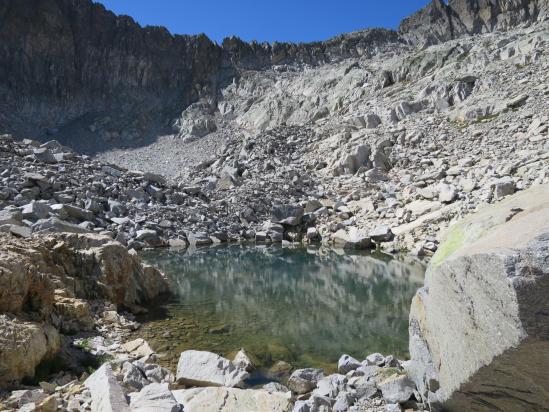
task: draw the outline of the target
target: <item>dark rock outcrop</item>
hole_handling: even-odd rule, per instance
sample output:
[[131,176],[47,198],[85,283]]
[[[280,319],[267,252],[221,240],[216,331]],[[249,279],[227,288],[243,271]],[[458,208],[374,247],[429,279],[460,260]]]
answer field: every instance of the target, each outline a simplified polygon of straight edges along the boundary
[[399,34],[411,44],[430,45],[446,41],[465,35],[507,30],[521,24],[528,24],[548,18],[548,0],[451,0],[447,3],[442,0],[434,0],[425,7],[411,16],[403,20],[398,30]]
[[[203,89],[210,87],[220,63],[220,49],[205,36],[173,36],[166,29],[158,27],[142,28],[128,16],[117,16],[100,5],[87,0],[3,0],[0,5],[0,88],[3,97],[0,102],[1,112],[11,114],[11,119],[0,119],[2,130],[10,130],[10,124],[25,131],[25,122],[31,122],[31,130],[48,128],[89,113],[116,111],[153,113],[157,116],[165,113],[172,114],[174,108],[194,101]],[[152,109],[159,100],[164,109]]]

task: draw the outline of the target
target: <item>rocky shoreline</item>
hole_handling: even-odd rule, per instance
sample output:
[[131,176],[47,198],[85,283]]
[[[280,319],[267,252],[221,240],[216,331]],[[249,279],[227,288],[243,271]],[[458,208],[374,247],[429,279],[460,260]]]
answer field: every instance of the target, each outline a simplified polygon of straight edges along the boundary
[[[156,364],[158,357],[144,339],[127,340],[139,326],[132,314],[144,311],[141,305],[168,290],[167,280],[156,269],[142,264],[135,254],[107,236],[87,233],[37,234],[23,239],[13,234],[1,234],[3,246],[0,256],[1,280],[1,312],[0,361],[2,365],[2,386],[13,388],[1,397],[0,410],[42,411],[165,410],[210,410],[227,396],[232,396],[232,405],[221,410],[242,410],[305,411],[329,405],[343,412],[355,403],[355,410],[384,410],[386,403],[410,405],[417,409],[413,396],[415,386],[406,376],[400,360],[374,353],[362,362],[347,355],[342,356],[338,365],[338,374],[325,376],[321,369],[294,369],[288,364],[278,366],[285,371],[281,376],[287,387],[275,381],[258,389],[234,389],[250,387],[244,382],[255,367],[243,350],[231,361],[209,352],[187,351],[182,353],[177,372],[168,370]],[[44,372],[36,373],[45,363],[50,367]],[[34,381],[36,386],[23,384]]]
[[[130,338],[130,333],[139,328],[130,311],[138,313],[144,310],[140,305],[168,290],[166,279],[156,269],[143,265],[132,251],[108,237],[94,234],[62,234],[36,235],[23,239],[12,234],[1,235],[4,246],[0,258],[2,275],[0,356],[3,386],[13,389],[0,395],[0,410],[45,411],[69,410],[114,411],[211,411],[372,411],[462,410],[489,403],[504,410],[522,410],[529,404],[541,409],[547,400],[544,371],[546,346],[545,323],[538,318],[547,305],[543,289],[549,275],[546,262],[548,244],[549,185],[540,185],[472,215],[449,230],[441,247],[430,262],[425,286],[414,298],[410,320],[410,360],[405,361],[375,353],[360,361],[348,355],[341,355],[335,374],[326,375],[322,369],[295,369],[284,361],[275,366],[282,372],[276,380],[259,386],[247,381],[255,365],[243,349],[231,360],[209,352],[188,350],[180,354],[177,370],[171,371],[158,365],[159,357],[145,340]],[[35,373],[46,360],[58,368],[46,379],[37,383]],[[484,398],[479,389],[490,385],[489,380],[500,386],[498,399]],[[535,358],[539,373],[532,375],[525,357]],[[34,377],[37,386],[21,384],[21,378]],[[461,284],[464,292],[456,293],[447,283]],[[503,370],[508,376],[504,387],[499,376]],[[472,329],[476,333],[465,338]]]

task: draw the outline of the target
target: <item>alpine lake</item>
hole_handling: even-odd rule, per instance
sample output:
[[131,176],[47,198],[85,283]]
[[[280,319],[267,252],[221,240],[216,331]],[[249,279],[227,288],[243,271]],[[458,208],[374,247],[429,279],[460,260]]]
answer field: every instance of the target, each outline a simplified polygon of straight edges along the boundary
[[258,368],[258,381],[263,377],[272,379],[286,372],[289,367],[322,367],[328,372],[335,372],[340,355],[348,354],[362,360],[370,353],[393,354],[404,360],[408,355],[408,317],[412,297],[423,282],[425,266],[418,260],[372,252],[350,252],[327,248],[241,245],[241,244],[197,249],[144,251],[140,255],[145,262],[156,266],[168,276],[172,285],[172,295],[149,306],[147,314],[137,318],[143,325],[135,334],[143,337],[160,356],[160,363],[175,371],[180,353],[189,349],[210,351],[231,359],[243,347]]

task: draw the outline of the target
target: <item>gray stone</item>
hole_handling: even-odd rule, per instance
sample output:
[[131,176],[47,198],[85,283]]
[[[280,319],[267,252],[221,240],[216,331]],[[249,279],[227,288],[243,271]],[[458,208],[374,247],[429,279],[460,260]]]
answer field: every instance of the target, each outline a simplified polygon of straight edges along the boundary
[[152,173],[148,172],[147,172],[143,174],[143,179],[146,181],[159,184],[160,185],[165,186],[167,182],[165,177],[159,174]]
[[340,167],[344,173],[353,174],[363,167],[369,169],[371,166],[369,159],[371,153],[371,149],[369,145],[359,145],[353,149],[351,153],[346,154],[340,163]]
[[383,149],[384,148],[377,148],[374,153],[373,156],[373,164],[374,168],[384,173],[386,173],[392,169],[392,165],[388,157],[385,153]]
[[31,403],[38,403],[46,398],[47,396],[42,389],[38,389],[34,390],[25,389],[23,390],[16,390],[12,392],[6,402],[10,407],[15,408],[20,408],[25,405]]
[[94,199],[87,199],[85,202],[85,209],[89,210],[94,213],[99,213],[104,211],[104,207],[102,203]]
[[370,237],[365,233],[355,227],[351,227],[347,230],[341,229],[332,235],[333,241],[335,246],[344,248],[345,249],[358,249],[358,250],[371,248],[372,244]]
[[277,382],[271,382],[262,386],[263,389],[269,392],[288,392],[289,388]]
[[184,390],[174,390],[173,394],[177,401],[184,407],[184,411],[189,412],[197,411],[202,412],[214,411],[219,412],[264,412],[287,412],[290,408],[292,404],[292,399],[286,393],[278,392],[269,392],[265,390],[257,390],[217,387],[209,387],[205,388],[196,388]]
[[345,374],[351,371],[356,369],[361,366],[361,362],[354,358],[349,355],[343,354],[338,361],[338,372],[342,374]]
[[23,218],[33,220],[43,219],[47,218],[52,210],[48,204],[40,202],[33,201],[25,206],[22,210],[22,214]]
[[365,116],[364,121],[365,119],[365,127],[369,129],[373,129],[378,127],[381,123],[381,120],[379,116],[373,113],[370,113]]
[[308,241],[314,242],[319,241],[321,237],[319,232],[318,231],[315,227],[311,227],[307,229],[306,237],[307,236]]
[[196,386],[215,386],[240,387],[244,385],[244,380],[248,378],[248,373],[243,369],[237,367],[227,359],[210,352],[189,350],[181,353],[178,364],[176,378],[179,383]]
[[385,404],[385,412],[402,412],[402,408],[400,404],[396,403]]
[[316,386],[319,380],[324,377],[324,371],[321,369],[305,368],[307,369],[298,369],[293,372],[290,377],[287,384],[290,390],[294,392],[299,394],[303,394],[312,391]]
[[[65,204],[62,207],[68,216],[74,219],[81,221],[92,221],[95,217],[93,211],[83,209],[72,205]],[[59,213],[59,210],[56,211]]]
[[130,410],[122,389],[115,377],[110,364],[106,363],[85,380],[84,384],[90,391],[92,400],[91,407],[92,412],[129,412]]
[[308,200],[305,207],[304,212],[306,213],[310,213],[314,212],[319,209],[323,207],[322,203],[318,200],[316,199],[312,199],[314,200]]
[[127,212],[127,208],[120,202],[112,200],[108,200],[108,204],[110,212],[111,212],[116,216],[122,216],[126,214]]
[[355,399],[351,394],[344,392],[338,395],[334,404],[332,408],[332,412],[345,412],[349,411],[351,407],[354,403]]
[[317,382],[317,386],[312,393],[315,395],[323,396],[331,398],[335,398],[346,386],[347,380],[346,376],[342,374],[332,374],[324,377]]
[[238,368],[246,370],[248,372],[252,372],[255,367],[253,363],[243,348],[235,355],[235,357],[233,360],[233,364]]
[[9,232],[16,236],[24,238],[29,238],[32,234],[32,230],[30,227],[15,225],[11,225],[9,229]]
[[359,399],[364,398],[370,398],[377,394],[378,390],[375,381],[371,380],[366,376],[359,376],[349,381],[350,386],[354,388],[356,392],[356,395]]
[[381,225],[379,226],[378,226],[373,230],[369,232],[369,236],[371,240],[377,243],[385,242],[390,241],[393,239],[394,235],[390,227],[385,225]]
[[274,204],[271,210],[271,218],[274,223],[279,223],[285,225],[291,226],[295,226],[300,224],[304,213],[304,207],[297,205],[292,205]]
[[191,232],[187,233],[187,239],[190,245],[193,246],[202,246],[209,245],[213,243],[212,239],[205,233],[195,232],[197,233],[189,233]]
[[509,178],[504,178],[496,182],[494,188],[494,194],[496,199],[502,199],[502,198],[515,193],[516,188],[515,184],[513,180]]
[[49,163],[57,163],[57,160],[53,154],[49,149],[45,148],[38,148],[33,150],[33,154],[35,159],[40,162]]
[[137,390],[139,390],[150,383],[145,377],[139,368],[135,366],[130,362],[125,362],[122,369],[123,377],[123,383]]
[[179,412],[180,408],[178,403],[172,394],[169,389],[168,384],[164,383],[152,383],[146,386],[136,395],[132,396],[130,406],[132,412]]
[[375,365],[379,366],[383,364],[385,362],[385,358],[382,354],[378,353],[374,353],[367,356],[365,362],[368,365]]
[[92,231],[71,223],[67,222],[55,217],[50,217],[52,218],[39,220],[32,226],[33,232],[58,232],[81,233],[91,233]]
[[454,185],[444,184],[439,184],[438,187],[438,198],[440,202],[446,203],[450,203],[454,201],[457,196],[457,190]]
[[387,403],[402,403],[408,401],[415,391],[415,384],[408,376],[394,374],[378,384],[378,386],[382,393],[383,397]]
[[22,223],[23,216],[21,212],[19,210],[15,209],[3,209],[5,210],[0,210],[0,226],[7,225],[21,225]]

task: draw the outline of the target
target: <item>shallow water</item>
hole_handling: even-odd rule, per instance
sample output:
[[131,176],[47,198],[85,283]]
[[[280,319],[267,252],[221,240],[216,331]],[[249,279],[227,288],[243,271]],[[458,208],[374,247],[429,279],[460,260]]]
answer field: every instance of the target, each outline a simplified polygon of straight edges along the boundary
[[187,349],[208,350],[229,357],[242,347],[250,354],[258,365],[266,369],[281,359],[297,367],[322,367],[333,372],[340,354],[348,353],[362,360],[369,353],[378,352],[406,357],[408,344],[408,316],[411,299],[423,280],[424,266],[417,261],[400,259],[380,254],[347,254],[330,249],[285,248],[277,246],[261,247],[241,245],[232,245],[191,251],[151,251],[142,253],[143,260],[157,266],[169,276],[173,286],[174,297],[170,300],[156,303],[149,314],[140,319],[143,325],[138,334],[148,340],[155,350],[166,354],[163,363],[174,368],[180,352]]

